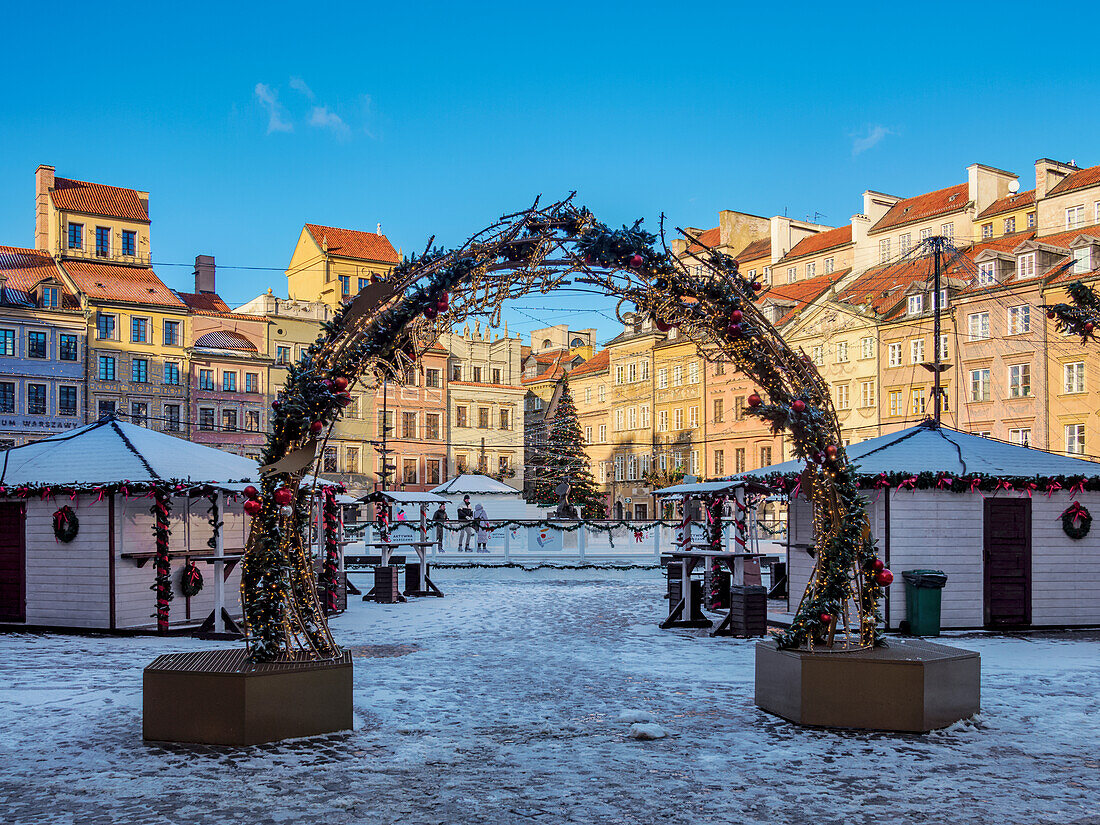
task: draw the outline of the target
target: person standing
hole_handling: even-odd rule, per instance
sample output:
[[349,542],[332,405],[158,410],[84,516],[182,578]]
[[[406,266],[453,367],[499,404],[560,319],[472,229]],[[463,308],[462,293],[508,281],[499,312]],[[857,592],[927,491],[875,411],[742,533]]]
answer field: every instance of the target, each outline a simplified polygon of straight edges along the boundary
[[463,499],[463,506],[458,509],[457,516],[461,526],[459,545],[459,552],[473,552],[471,547],[475,532],[473,521],[473,511],[470,506],[470,498],[467,494]]
[[480,502],[474,509],[474,519],[476,526],[477,535],[476,537],[478,553],[488,553],[487,545],[490,529],[490,525],[487,518],[487,514]]
[[447,520],[446,507],[446,502],[442,502],[432,516],[432,521],[435,526],[436,534],[436,539],[438,546],[438,552],[441,554],[445,552],[443,543],[444,539],[444,525]]

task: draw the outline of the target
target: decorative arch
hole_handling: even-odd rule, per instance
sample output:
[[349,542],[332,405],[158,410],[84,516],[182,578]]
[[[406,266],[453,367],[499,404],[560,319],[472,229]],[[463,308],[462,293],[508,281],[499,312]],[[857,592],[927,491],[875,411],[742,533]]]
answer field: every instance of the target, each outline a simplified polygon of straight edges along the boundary
[[862,499],[851,476],[828,388],[807,356],[788,347],[754,302],[763,284],[739,274],[737,261],[684,232],[694,250],[685,262],[669,251],[664,233],[650,234],[640,224],[613,230],[573,203],[572,196],[548,206],[539,205],[505,216],[452,250],[428,247],[423,254],[405,259],[383,280],[372,284],[324,325],[321,335],[291,368],[282,396],[273,403],[272,428],[263,458],[265,473],[242,566],[242,601],[249,654],[256,660],[270,660],[287,651],[324,659],[339,655],[319,600],[308,546],[304,540],[312,491],[300,488],[357,382],[399,377],[442,333],[474,316],[499,326],[503,302],[529,293],[568,289],[618,296],[618,318],[650,319],[659,330],[688,336],[707,360],[723,357],[756,382],[761,394],[750,395],[748,412],[790,435],[794,455],[807,462],[799,489],[814,502],[815,567],[791,628],[778,638],[781,645],[868,647],[876,642],[881,586],[876,579],[877,560]]

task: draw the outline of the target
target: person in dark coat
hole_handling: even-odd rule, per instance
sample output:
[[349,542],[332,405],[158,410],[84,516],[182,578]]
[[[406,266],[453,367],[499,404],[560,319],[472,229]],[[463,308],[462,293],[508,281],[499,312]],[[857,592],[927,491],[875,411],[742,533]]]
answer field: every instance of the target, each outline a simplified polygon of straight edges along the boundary
[[436,532],[436,539],[438,546],[438,553],[445,553],[443,544],[444,534],[444,525],[447,520],[446,506],[446,502],[442,502],[432,516],[432,522],[435,526]]
[[463,499],[463,506],[458,509],[457,516],[461,524],[461,528],[459,544],[459,552],[473,552],[472,544],[475,534],[475,528],[473,516],[473,511],[470,504],[470,498],[467,494]]

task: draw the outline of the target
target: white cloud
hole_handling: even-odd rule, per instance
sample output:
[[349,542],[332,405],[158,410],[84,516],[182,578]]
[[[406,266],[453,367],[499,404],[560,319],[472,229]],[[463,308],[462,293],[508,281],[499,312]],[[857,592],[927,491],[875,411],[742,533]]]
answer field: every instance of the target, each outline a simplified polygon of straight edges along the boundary
[[290,88],[303,94],[310,100],[314,100],[315,96],[311,89],[301,77],[294,76],[290,79],[289,84]]
[[896,134],[892,129],[877,124],[868,127],[866,134],[862,135],[852,135],[853,140],[852,149],[852,155],[856,156],[872,148],[881,142],[886,136]]
[[327,106],[314,106],[309,121],[309,125],[315,127],[329,130],[339,137],[344,138],[348,137],[350,133],[350,129],[340,116],[334,112],[330,111]]
[[268,112],[269,117],[267,133],[293,131],[293,125],[285,117],[285,112],[278,100],[277,92],[263,83],[257,83],[254,90],[257,100]]

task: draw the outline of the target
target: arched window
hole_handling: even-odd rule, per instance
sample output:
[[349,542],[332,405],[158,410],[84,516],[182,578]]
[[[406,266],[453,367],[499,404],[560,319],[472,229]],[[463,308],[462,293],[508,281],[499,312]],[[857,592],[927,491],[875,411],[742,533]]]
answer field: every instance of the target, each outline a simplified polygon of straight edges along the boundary
[[570,346],[574,348],[584,346],[585,342],[581,338],[577,337],[571,341]]
[[552,347],[552,341],[549,339],[544,339],[542,346],[543,349],[548,349]]

